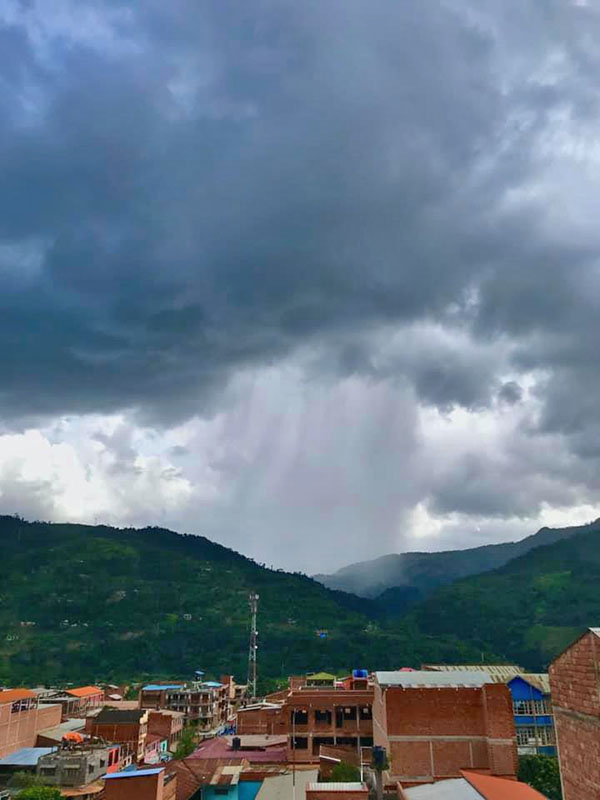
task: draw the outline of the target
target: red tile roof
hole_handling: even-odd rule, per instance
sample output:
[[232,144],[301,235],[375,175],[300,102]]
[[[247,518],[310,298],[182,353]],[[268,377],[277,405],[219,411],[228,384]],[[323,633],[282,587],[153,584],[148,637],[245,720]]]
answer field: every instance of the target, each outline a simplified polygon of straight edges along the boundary
[[177,777],[176,800],[188,800],[195,795],[199,788],[209,785],[215,774],[224,766],[248,765],[238,759],[201,758],[187,759],[170,761],[166,766],[167,774],[175,773]]
[[231,759],[235,764],[245,759],[252,763],[279,763],[287,761],[287,747],[285,743],[265,748],[233,750],[228,737],[217,737],[203,742],[188,759],[205,759],[222,758]]
[[520,782],[465,770],[461,770],[461,774],[471,785],[475,789],[480,793],[485,800],[545,800],[544,796],[528,785]]
[[0,704],[12,703],[18,700],[30,698],[35,698],[36,696],[35,692],[24,688],[18,688],[16,689],[6,690],[0,691]]
[[83,698],[99,694],[103,695],[102,689],[92,686],[85,686],[83,687],[66,690],[66,694],[79,698]]

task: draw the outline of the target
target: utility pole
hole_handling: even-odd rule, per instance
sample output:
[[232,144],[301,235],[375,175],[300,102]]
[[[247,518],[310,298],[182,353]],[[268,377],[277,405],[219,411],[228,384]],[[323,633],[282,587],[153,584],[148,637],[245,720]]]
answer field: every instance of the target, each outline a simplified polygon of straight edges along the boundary
[[257,667],[258,633],[257,626],[257,616],[259,595],[252,590],[249,595],[249,603],[251,615],[251,628],[249,646],[248,669],[248,685],[251,690],[251,695],[252,699],[256,699]]

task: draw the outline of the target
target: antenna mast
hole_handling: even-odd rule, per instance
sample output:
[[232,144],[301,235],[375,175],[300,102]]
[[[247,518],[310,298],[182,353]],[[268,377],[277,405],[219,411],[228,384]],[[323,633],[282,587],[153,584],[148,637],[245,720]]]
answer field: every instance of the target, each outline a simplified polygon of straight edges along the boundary
[[249,647],[248,668],[248,685],[251,690],[251,696],[253,700],[256,696],[257,668],[258,634],[257,625],[257,615],[259,595],[253,591],[249,593],[249,603],[251,615],[251,627]]

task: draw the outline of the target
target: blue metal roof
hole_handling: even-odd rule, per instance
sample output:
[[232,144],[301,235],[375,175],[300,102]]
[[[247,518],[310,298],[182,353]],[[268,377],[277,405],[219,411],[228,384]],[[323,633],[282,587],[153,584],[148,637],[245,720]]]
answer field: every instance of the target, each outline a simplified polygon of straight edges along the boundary
[[207,681],[203,682],[203,686],[211,687],[215,688],[223,686],[223,684],[219,682],[211,681]]
[[40,757],[56,751],[56,747],[26,747],[6,756],[0,760],[0,766],[37,766]]
[[158,685],[160,684],[150,684],[143,687],[143,691],[153,691],[170,690],[181,689],[183,684]]
[[136,770],[111,773],[102,776],[102,780],[120,778],[133,778],[143,776],[155,775],[164,771],[164,768],[154,768],[152,769]]

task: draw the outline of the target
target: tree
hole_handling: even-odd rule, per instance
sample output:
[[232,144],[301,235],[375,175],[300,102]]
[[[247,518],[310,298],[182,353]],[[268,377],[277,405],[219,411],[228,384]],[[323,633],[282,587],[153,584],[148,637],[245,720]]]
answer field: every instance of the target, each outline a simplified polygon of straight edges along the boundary
[[191,754],[196,748],[196,730],[194,726],[189,725],[183,729],[182,734],[177,746],[174,756],[175,759],[180,760],[185,758]]
[[34,773],[23,771],[18,771],[13,774],[8,781],[7,786],[13,789],[24,789],[36,786],[40,786],[44,785],[43,780]]
[[562,800],[562,795],[558,759],[545,755],[526,755],[519,758],[519,779],[536,789],[551,800]]
[[332,782],[360,782],[360,769],[354,765],[347,762],[342,761],[333,767],[329,781]]
[[62,800],[62,794],[57,788],[46,786],[33,786],[23,790],[16,795],[16,800]]

